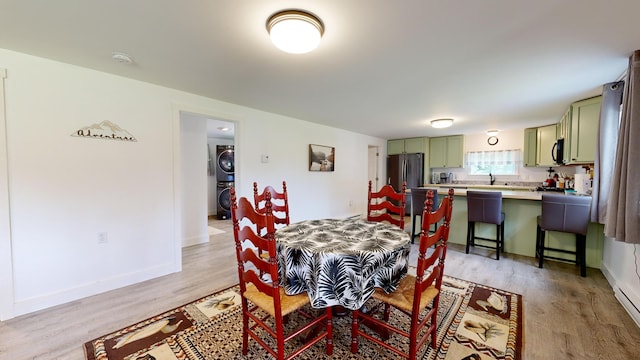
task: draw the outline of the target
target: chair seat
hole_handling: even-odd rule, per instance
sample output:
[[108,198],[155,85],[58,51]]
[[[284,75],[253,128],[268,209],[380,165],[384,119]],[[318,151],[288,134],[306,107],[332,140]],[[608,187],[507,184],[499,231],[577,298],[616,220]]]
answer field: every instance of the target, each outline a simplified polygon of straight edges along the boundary
[[[415,288],[416,277],[408,275],[401,280],[396,290],[393,293],[387,294],[383,289],[376,288],[372,298],[392,305],[407,312],[411,312],[412,311]],[[424,310],[439,293],[438,289],[433,285],[429,287],[421,294],[419,310]]]
[[[272,316],[275,316],[275,312],[273,298],[259,291],[255,285],[251,284],[247,284],[246,291],[243,296],[266,312]],[[284,316],[293,312],[310,302],[307,292],[295,295],[286,295],[284,288],[280,287],[281,306],[282,316]]]

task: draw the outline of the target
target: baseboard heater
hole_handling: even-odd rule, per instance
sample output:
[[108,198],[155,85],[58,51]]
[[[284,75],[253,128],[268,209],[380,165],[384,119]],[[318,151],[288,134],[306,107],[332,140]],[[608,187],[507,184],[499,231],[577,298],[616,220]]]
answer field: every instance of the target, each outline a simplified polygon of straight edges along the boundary
[[616,286],[616,291],[614,292],[615,296],[632,318],[635,322],[638,327],[640,327],[640,308],[639,310],[640,303],[640,299],[638,299],[631,293],[627,294],[622,288]]

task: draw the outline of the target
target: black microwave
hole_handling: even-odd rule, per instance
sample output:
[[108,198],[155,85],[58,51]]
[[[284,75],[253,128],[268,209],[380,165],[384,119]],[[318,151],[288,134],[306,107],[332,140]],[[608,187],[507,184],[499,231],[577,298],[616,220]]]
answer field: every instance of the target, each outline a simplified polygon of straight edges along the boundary
[[559,165],[563,165],[564,163],[563,154],[564,156],[564,139],[562,138],[556,141],[552,148],[551,153],[554,162]]

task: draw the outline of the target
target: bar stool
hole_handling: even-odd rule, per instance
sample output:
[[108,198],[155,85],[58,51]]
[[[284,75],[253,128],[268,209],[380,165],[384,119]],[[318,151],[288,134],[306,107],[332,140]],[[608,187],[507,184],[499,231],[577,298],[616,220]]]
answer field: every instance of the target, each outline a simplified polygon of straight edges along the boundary
[[[504,251],[504,226],[505,214],[502,210],[502,193],[490,191],[467,191],[468,219],[468,226],[466,248],[466,252],[468,255],[470,246],[477,246],[487,248],[492,248],[494,247],[475,243],[476,239],[487,241],[495,242],[496,260],[500,259],[500,251]],[[479,237],[475,235],[475,222],[481,223],[496,224],[496,238],[494,239]]]
[[[415,237],[419,237],[420,233],[416,234],[415,231],[416,217],[420,216],[422,222],[422,216],[425,204],[427,193],[430,189],[433,193],[434,204],[431,211],[436,211],[439,205],[438,198],[437,189],[417,188],[411,188],[412,219],[412,226],[411,243],[415,243],[414,242]],[[437,223],[434,223],[434,233],[437,229]]]
[[[539,260],[539,268],[543,267],[544,258],[566,261],[572,261],[562,258],[545,255],[545,251],[566,253],[575,255],[575,263],[580,265],[580,273],[582,277],[586,277],[586,236],[590,217],[591,197],[554,194],[542,194],[542,215],[537,217],[536,250],[536,255]],[[555,231],[575,234],[576,240],[576,250],[574,251],[549,247],[545,247],[545,235],[546,231]]]

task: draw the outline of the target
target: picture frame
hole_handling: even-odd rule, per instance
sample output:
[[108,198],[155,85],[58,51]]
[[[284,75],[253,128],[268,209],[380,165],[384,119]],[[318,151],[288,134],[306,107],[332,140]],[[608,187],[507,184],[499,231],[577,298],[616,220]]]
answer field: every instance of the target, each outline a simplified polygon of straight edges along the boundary
[[309,171],[313,171],[330,172],[334,171],[335,167],[335,148],[328,146],[313,144],[309,144]]

